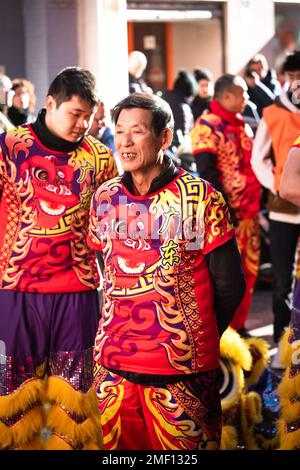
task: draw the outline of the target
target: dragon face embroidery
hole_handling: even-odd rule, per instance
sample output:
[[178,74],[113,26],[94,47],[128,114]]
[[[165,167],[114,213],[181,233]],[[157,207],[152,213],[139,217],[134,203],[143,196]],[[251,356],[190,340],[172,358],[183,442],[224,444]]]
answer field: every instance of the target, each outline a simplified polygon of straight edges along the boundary
[[137,284],[139,277],[144,274],[147,269],[157,263],[160,257],[159,250],[151,236],[151,225],[150,216],[146,213],[132,212],[132,205],[127,206],[116,206],[113,218],[104,216],[101,222],[101,226],[100,231],[111,238],[112,246],[112,252],[111,259],[107,261],[112,265],[116,275],[116,287],[129,288]]
[[21,165],[21,176],[26,184],[31,181],[34,193],[29,205],[37,210],[37,226],[45,228],[52,228],[56,226],[67,209],[75,205],[79,202],[78,196],[72,193],[71,183],[73,179],[74,171],[70,165],[58,165],[57,157],[51,156],[43,157],[35,155],[31,157]]

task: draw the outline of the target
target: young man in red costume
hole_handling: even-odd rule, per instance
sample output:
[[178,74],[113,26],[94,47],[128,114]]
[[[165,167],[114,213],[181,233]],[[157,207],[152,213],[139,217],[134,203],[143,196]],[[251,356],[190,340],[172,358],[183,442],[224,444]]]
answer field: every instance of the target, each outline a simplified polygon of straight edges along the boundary
[[231,326],[242,335],[247,336],[245,324],[251,303],[253,290],[257,275],[259,264],[259,234],[258,215],[260,204],[260,185],[253,172],[250,163],[253,133],[241,116],[248,98],[246,82],[240,77],[228,74],[220,77],[216,82],[214,96],[209,109],[200,116],[191,132],[193,151],[200,177],[208,181],[217,189],[221,191],[229,207],[232,218],[235,225],[238,244],[242,259],[246,282],[246,293],[231,322]]
[[[96,449],[102,446],[96,398],[92,388],[93,347],[99,316],[98,288],[99,281],[94,252],[87,246],[86,239],[90,201],[93,193],[101,183],[117,174],[112,156],[106,147],[91,136],[86,136],[98,103],[95,77],[87,70],[75,67],[69,67],[60,72],[50,85],[46,101],[46,109],[41,110],[35,123],[21,126],[0,135],[0,188],[2,192],[0,210],[0,449],[41,449],[40,432],[45,425],[54,432],[45,444],[45,449]],[[45,420],[43,401],[51,404]]]
[[104,306],[95,345],[95,382],[102,420],[105,449],[177,450],[198,449],[217,449],[220,443],[221,427],[221,410],[219,392],[219,337],[227,326],[244,293],[244,280],[241,268],[241,263],[227,206],[221,194],[208,183],[177,168],[164,153],[172,141],[173,118],[170,106],[162,99],[154,95],[136,93],[119,102],[112,111],[116,127],[115,143],[124,171],[124,175],[102,185],[93,198],[90,219],[90,245],[102,252],[105,264],[104,277]]

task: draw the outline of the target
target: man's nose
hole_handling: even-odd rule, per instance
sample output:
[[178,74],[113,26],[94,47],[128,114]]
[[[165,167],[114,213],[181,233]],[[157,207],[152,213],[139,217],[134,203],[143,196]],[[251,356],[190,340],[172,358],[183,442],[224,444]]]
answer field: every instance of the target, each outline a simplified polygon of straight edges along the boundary
[[79,118],[81,119],[78,119],[77,124],[76,123],[77,127],[78,127],[82,129],[88,129],[89,125],[89,120],[83,118]]
[[125,146],[129,146],[133,144],[131,133],[127,132],[129,133],[124,133],[123,136],[122,144]]

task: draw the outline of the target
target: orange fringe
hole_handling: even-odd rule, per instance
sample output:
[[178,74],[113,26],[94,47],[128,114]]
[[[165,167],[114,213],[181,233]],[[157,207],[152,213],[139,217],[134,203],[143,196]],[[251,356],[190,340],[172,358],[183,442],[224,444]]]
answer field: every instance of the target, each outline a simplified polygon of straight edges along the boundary
[[1,421],[0,422],[0,442],[2,447],[18,447],[29,444],[33,437],[40,432],[43,426],[45,419],[44,410],[42,406],[37,406],[26,413],[21,419],[11,426],[8,426]]
[[38,400],[42,400],[44,396],[45,384],[45,380],[34,378],[26,381],[16,390],[11,394],[4,396],[0,396],[0,417],[9,417],[17,414],[17,413],[26,411],[31,405],[35,404]]
[[49,439],[45,442],[44,446],[44,450],[74,450],[71,445],[67,442],[61,437],[58,435],[54,434],[49,437]]
[[91,388],[86,394],[80,391],[76,391],[68,382],[60,377],[52,376],[48,378],[47,385],[46,400],[52,403],[54,402],[58,404],[62,405],[71,411],[74,411],[77,415],[82,416],[87,416],[91,413],[99,413],[96,392]]
[[65,435],[68,440],[75,443],[76,447],[81,444],[84,444],[90,440],[96,437],[98,432],[95,421],[90,416],[85,418],[84,422],[78,423],[75,421],[62,409],[58,405],[53,405],[50,409],[47,415],[47,427],[56,431],[60,435]]
[[[75,448],[86,448],[102,449],[102,433],[101,422],[96,393],[92,388],[86,393],[75,391],[71,385],[65,380],[59,377],[51,376],[48,381],[47,395],[47,399],[52,405],[47,415],[47,419],[46,426],[53,431],[55,435],[50,437],[46,444],[46,449],[54,448],[63,446],[65,450],[71,446]],[[79,418],[84,419],[81,423],[77,423],[72,417],[72,413],[76,414]],[[59,441],[66,441],[64,443]]]

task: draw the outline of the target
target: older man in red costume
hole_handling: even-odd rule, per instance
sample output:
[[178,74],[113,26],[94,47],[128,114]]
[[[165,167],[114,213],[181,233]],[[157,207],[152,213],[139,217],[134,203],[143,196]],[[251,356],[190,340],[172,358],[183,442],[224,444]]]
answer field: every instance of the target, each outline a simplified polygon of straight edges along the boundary
[[217,449],[220,443],[221,413],[219,390],[219,337],[227,326],[244,293],[244,282],[239,255],[227,206],[221,194],[204,181],[176,167],[164,154],[172,139],[173,117],[169,105],[157,96],[146,94],[132,94],[114,107],[113,117],[116,124],[116,147],[122,163],[124,174],[99,188],[93,200],[91,211],[90,245],[102,252],[105,264],[104,277],[104,306],[95,345],[95,387],[97,391],[102,420],[105,449],[172,449],[176,450],[199,449]]

